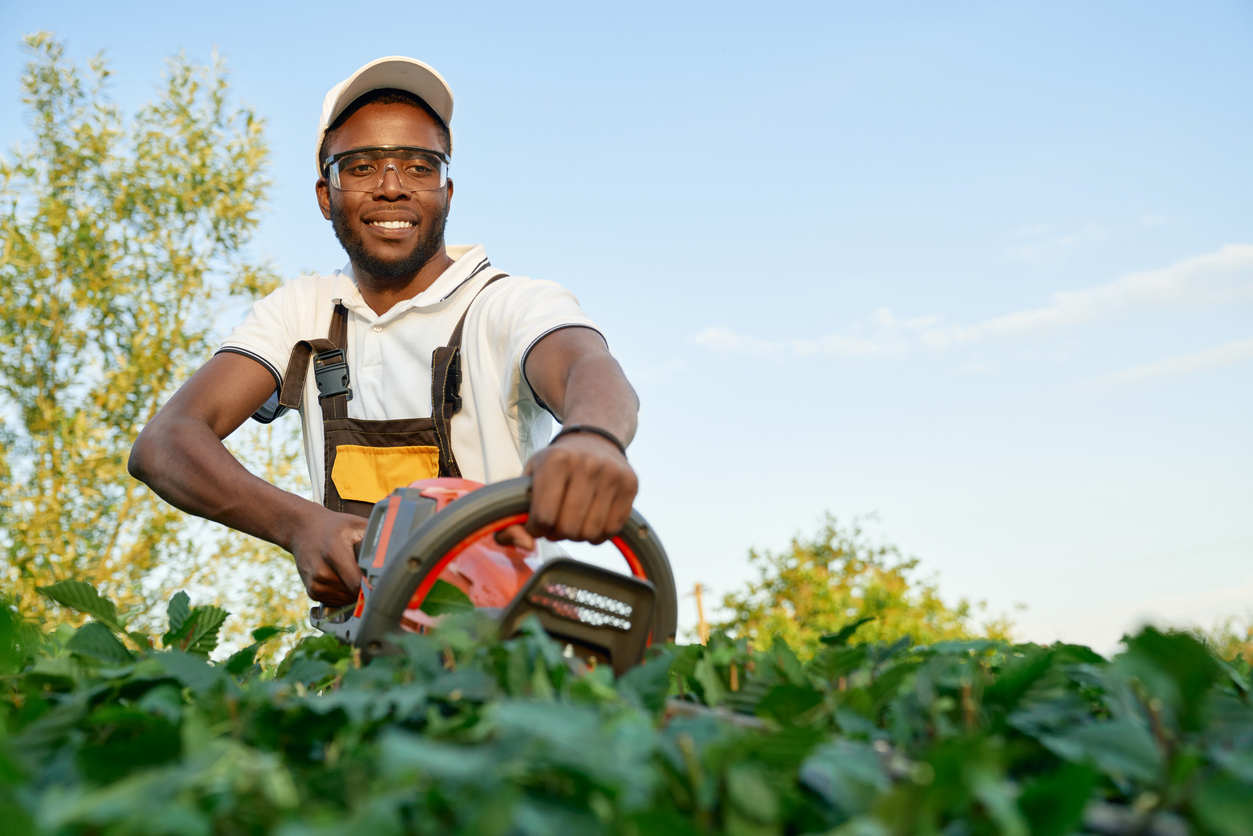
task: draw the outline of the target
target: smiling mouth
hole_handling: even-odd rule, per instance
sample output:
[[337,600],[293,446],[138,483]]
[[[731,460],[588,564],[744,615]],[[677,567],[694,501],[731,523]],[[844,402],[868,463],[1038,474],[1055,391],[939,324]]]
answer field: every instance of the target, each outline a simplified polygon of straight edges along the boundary
[[379,228],[396,230],[403,229],[408,229],[414,227],[415,223],[411,221],[395,220],[397,221],[372,221],[369,225]]

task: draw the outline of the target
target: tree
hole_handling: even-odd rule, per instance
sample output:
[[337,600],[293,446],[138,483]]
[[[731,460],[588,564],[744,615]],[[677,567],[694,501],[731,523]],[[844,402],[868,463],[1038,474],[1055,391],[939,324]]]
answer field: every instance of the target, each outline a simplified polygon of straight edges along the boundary
[[853,635],[853,642],[895,641],[907,634],[914,643],[930,644],[940,640],[985,637],[1007,639],[1012,626],[1004,618],[991,621],[981,631],[974,623],[974,612],[986,607],[960,598],[953,606],[943,602],[934,583],[914,577],[920,561],[902,556],[897,546],[869,543],[858,520],[845,529],[830,515],[814,539],[793,538],[790,549],[778,553],[750,551],[749,562],[757,569],[758,579],[741,591],[725,595],[722,606],[733,614],[718,627],[752,639],[755,646],[767,647],[777,635],[806,658],[821,646],[819,638],[869,618]]
[[[259,223],[268,185],[263,173],[268,154],[261,121],[251,109],[230,105],[225,68],[216,58],[211,66],[197,66],[181,55],[170,60],[160,95],[129,120],[106,98],[107,64],[100,54],[89,61],[85,72],[66,60],[63,45],[45,32],[24,39],[31,57],[21,80],[32,140],[0,163],[0,556],[0,586],[13,593],[22,611],[41,617],[49,604],[33,588],[71,578],[87,581],[128,609],[142,610],[163,597],[159,567],[201,566],[214,551],[240,552],[242,541],[197,532],[189,519],[126,474],[126,459],[136,434],[174,390],[211,352],[210,331],[224,306],[274,285],[270,270],[246,257],[246,246]],[[250,549],[269,548],[260,563],[274,560],[279,551],[253,540]]]

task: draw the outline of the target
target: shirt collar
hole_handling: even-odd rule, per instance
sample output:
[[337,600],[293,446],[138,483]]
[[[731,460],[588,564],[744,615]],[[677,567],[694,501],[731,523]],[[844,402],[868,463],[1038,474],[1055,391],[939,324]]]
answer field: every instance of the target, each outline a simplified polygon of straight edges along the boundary
[[333,304],[342,303],[345,307],[372,322],[377,320],[390,319],[412,308],[429,308],[441,302],[453,293],[487,263],[486,251],[482,245],[457,245],[446,247],[448,255],[456,260],[429,287],[409,300],[398,303],[382,316],[377,315],[363,300],[350,263],[335,273],[331,295]]

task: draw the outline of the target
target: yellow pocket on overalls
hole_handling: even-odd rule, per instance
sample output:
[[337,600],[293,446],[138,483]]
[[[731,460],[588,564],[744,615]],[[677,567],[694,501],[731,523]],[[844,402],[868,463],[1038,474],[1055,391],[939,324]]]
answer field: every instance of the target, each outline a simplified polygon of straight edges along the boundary
[[332,480],[342,500],[376,503],[397,488],[405,486],[416,480],[431,478],[439,476],[439,457],[438,446],[371,447],[356,445],[341,445],[336,448],[335,459],[332,470]]

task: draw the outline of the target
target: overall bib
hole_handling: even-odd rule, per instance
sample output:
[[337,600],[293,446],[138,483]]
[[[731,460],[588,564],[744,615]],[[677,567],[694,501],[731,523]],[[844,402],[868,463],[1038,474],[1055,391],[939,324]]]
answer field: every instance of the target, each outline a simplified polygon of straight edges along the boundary
[[373,505],[393,490],[420,479],[461,476],[450,442],[450,420],[461,409],[461,343],[463,327],[470,307],[481,291],[508,274],[498,271],[470,299],[447,344],[434,350],[432,358],[431,417],[389,420],[349,419],[347,405],[352,396],[347,361],[347,308],[337,303],[326,339],[303,340],[294,346],[280,390],[279,404],[296,410],[301,407],[309,364],[312,359],[324,430],[324,507],[369,518]]

